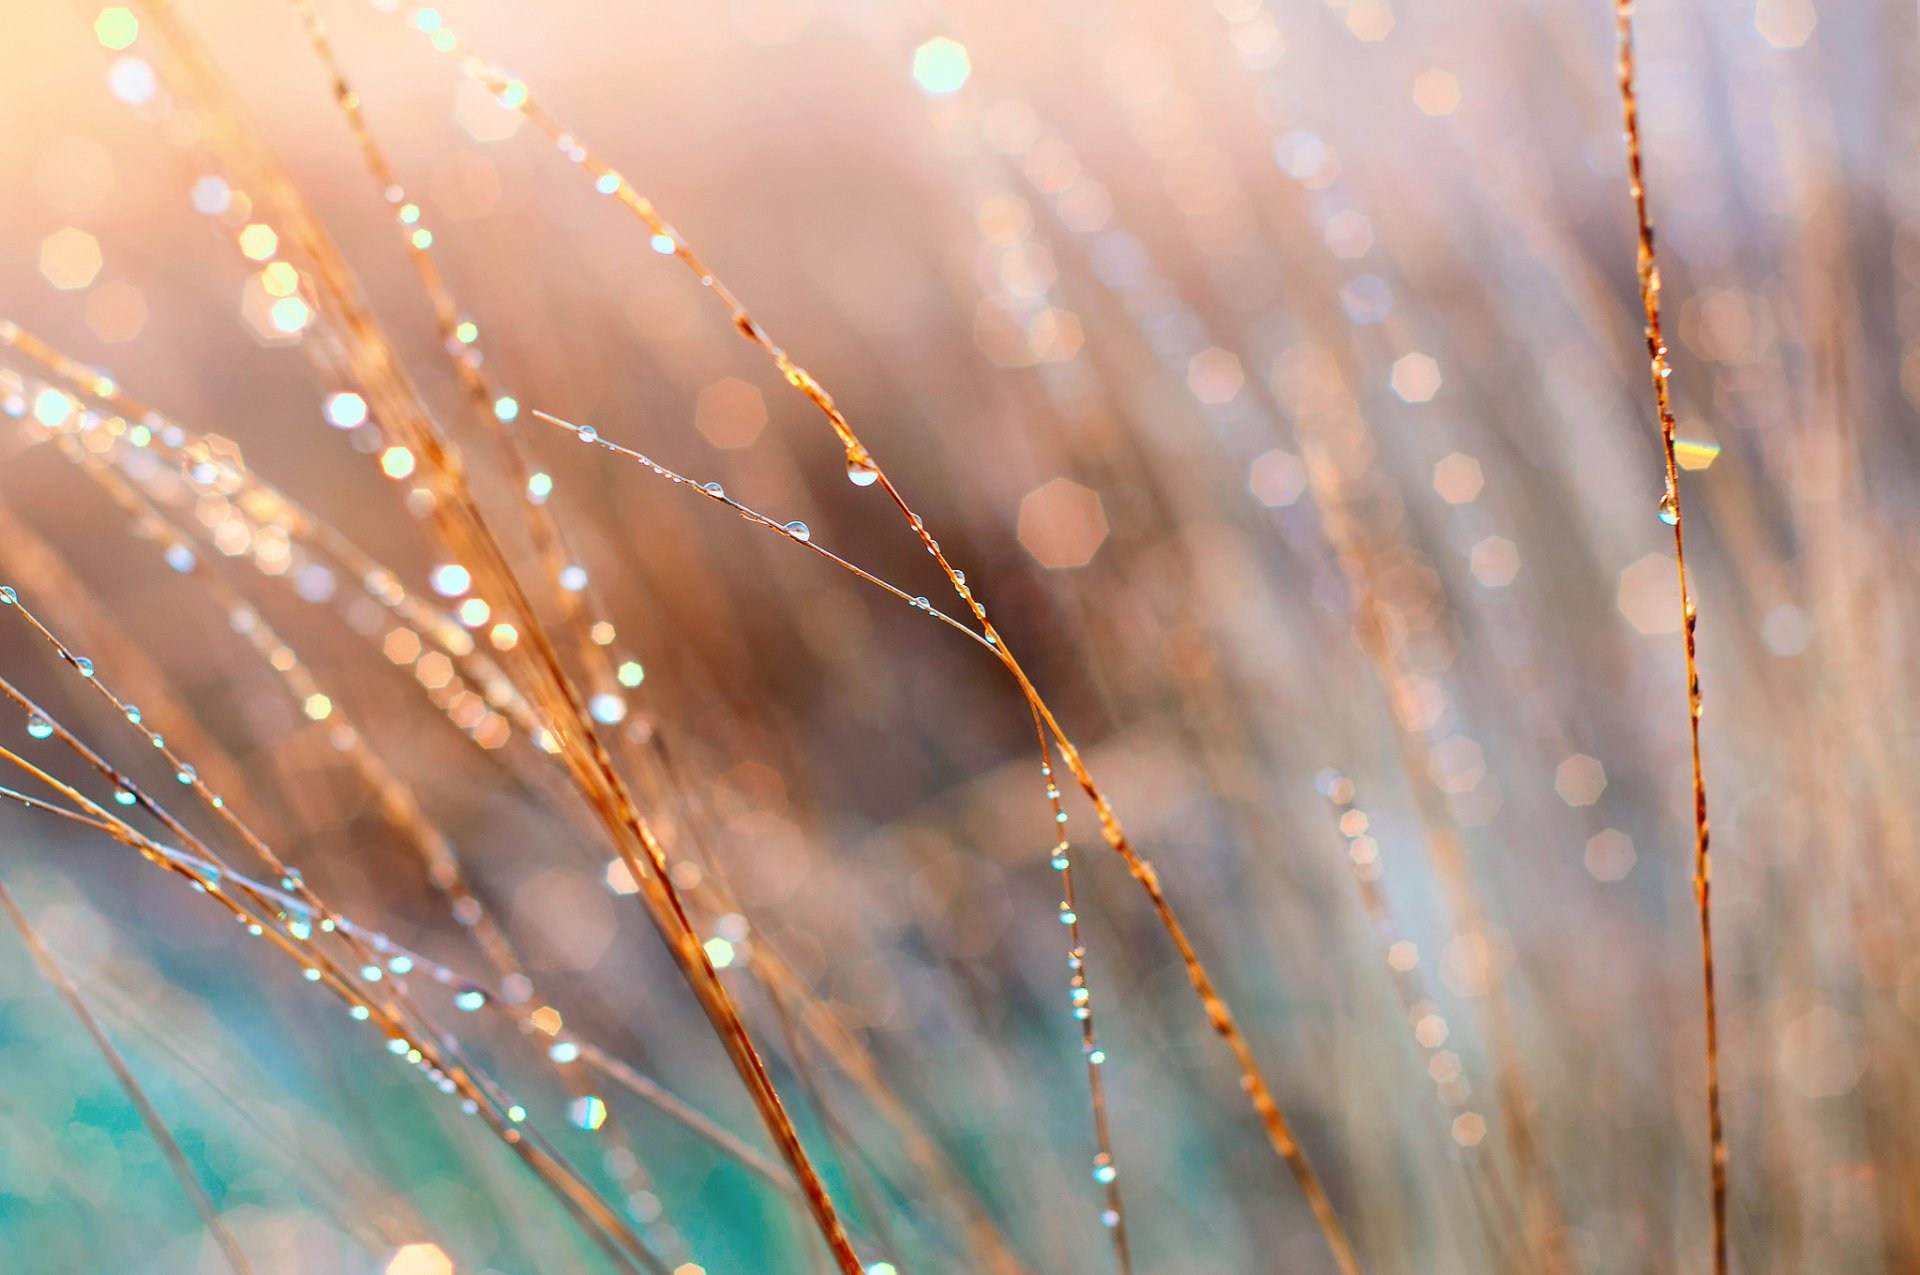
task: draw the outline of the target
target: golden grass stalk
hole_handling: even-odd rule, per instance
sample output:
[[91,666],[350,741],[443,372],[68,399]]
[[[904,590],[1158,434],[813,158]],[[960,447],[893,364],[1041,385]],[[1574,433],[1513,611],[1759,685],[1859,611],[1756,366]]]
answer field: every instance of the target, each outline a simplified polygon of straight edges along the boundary
[[[1240,1027],[1165,896],[1156,872],[1130,841],[1112,805],[1050,709],[996,629],[962,573],[943,554],[936,539],[868,449],[824,386],[777,344],[740,301],[644,196],[548,114],[526,86],[469,52],[460,66],[556,141],[568,138],[579,170],[604,186],[655,235],[671,242],[673,255],[727,308],[737,331],[771,358],[787,382],[805,396],[824,415],[844,451],[848,474],[858,487],[880,486],[981,626],[979,635],[1015,680],[1024,698],[1060,749],[1065,764],[1095,808],[1103,836],[1147,894],[1159,922],[1179,951],[1186,973],[1214,1029],[1227,1044],[1241,1072],[1242,1085],[1273,1147],[1291,1169],[1344,1275],[1358,1275],[1360,1267],[1329,1198],[1301,1148]],[[459,51],[460,45],[442,28],[435,46],[445,53]]]
[[1660,515],[1672,528],[1683,622],[1695,841],[1693,876],[1701,946],[1713,1263],[1715,1275],[1724,1275],[1728,1265],[1727,1154],[1720,1099],[1719,1047],[1710,902],[1711,884],[1708,811],[1701,752],[1702,698],[1696,647],[1697,609],[1692,595],[1684,550],[1684,529],[1676,450],[1676,424],[1670,401],[1668,352],[1661,329],[1661,281],[1645,187],[1635,74],[1632,0],[1616,0],[1617,68],[1631,191],[1637,226],[1637,277],[1646,323],[1646,346],[1666,469]]
[[[118,414],[102,423],[115,445],[98,457],[57,430],[49,433],[62,454],[102,482],[140,481],[140,467],[102,467],[127,444],[115,423],[146,422],[153,427],[144,450],[165,459],[192,490],[192,469],[214,463],[222,485],[233,483],[235,516],[258,518],[261,525],[279,528],[318,558],[334,563],[364,594],[393,614],[403,629],[449,656],[528,735],[542,728],[540,720],[492,660],[480,654],[459,624],[401,585],[396,574],[244,465],[236,448],[222,438],[192,432],[129,395],[117,382],[81,365],[10,322],[0,321],[0,341],[33,359],[66,393],[98,402]],[[972,1188],[951,1168],[946,1153],[921,1129],[912,1111],[893,1093],[861,1041],[820,1004],[769,944],[755,943],[745,966],[791,1013],[896,1132],[912,1164],[935,1189],[934,1196],[954,1210],[976,1260],[1002,1275],[1019,1275],[1025,1268],[1009,1249]],[[580,1041],[583,1053],[616,1082],[650,1101],[648,1082],[619,1060]],[[804,1200],[789,1174],[766,1171],[766,1162],[731,1135],[712,1127],[726,1141],[715,1145]],[[829,553],[828,557],[904,599],[905,593]],[[167,484],[147,483],[150,500],[178,497]],[[454,724],[490,750],[498,744],[456,720]],[[736,903],[723,897],[706,909],[711,913],[740,910]],[[701,888],[718,889],[717,865],[710,864]],[[194,519],[182,519],[172,524],[204,537]],[[542,768],[521,776],[536,784],[549,773]],[[211,559],[215,555],[203,544],[198,558]],[[657,730],[652,739],[658,749],[665,743]],[[668,475],[692,487],[691,480]]]
[[[297,963],[309,979],[329,989],[388,1035],[389,1045],[425,1070],[446,1093],[459,1093],[583,1224],[589,1236],[620,1264],[664,1274],[665,1268],[640,1238],[539,1135],[500,1088],[468,1060],[456,1037],[438,1028],[397,981],[364,974],[385,959],[365,933],[325,905],[301,874],[288,867],[142,718],[141,714],[111,691],[89,661],[73,652],[8,588],[0,592],[0,604],[12,609],[171,767],[185,788],[281,878],[283,892],[277,897],[231,867],[206,841],[193,833],[134,780],[114,766],[4,677],[0,677],[0,694],[11,700],[137,807],[157,820],[192,853],[183,857],[26,758],[0,747],[0,759],[25,771],[72,804],[55,806],[7,789],[5,797],[95,828],[138,851],[149,861],[179,875]],[[344,946],[345,964],[324,949],[326,937]],[[306,921],[298,933],[289,922],[294,912]]]
[[863,1268],[822,1180],[798,1134],[739,1010],[708,956],[669,871],[664,847],[640,810],[593,723],[584,697],[568,674],[469,488],[461,461],[420,400],[397,355],[362,300],[355,278],[308,204],[269,150],[251,134],[219,73],[163,0],[143,0],[140,9],[175,52],[192,92],[209,118],[208,140],[234,171],[256,186],[265,209],[310,267],[318,315],[339,342],[303,341],[314,358],[337,362],[336,378],[359,387],[373,414],[410,448],[435,498],[430,518],[435,531],[467,567],[480,591],[524,623],[524,636],[511,661],[524,692],[547,720],[567,772],[639,886],[639,897],[740,1075],[763,1121],[805,1192],[811,1214],[843,1275],[861,1275]]

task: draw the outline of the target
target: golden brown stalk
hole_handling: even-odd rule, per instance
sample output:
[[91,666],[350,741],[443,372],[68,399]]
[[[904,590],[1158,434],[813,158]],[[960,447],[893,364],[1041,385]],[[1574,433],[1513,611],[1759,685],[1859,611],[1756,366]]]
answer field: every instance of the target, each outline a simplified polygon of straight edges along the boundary
[[[977,1260],[1002,1275],[1018,1275],[1024,1270],[968,1187],[946,1164],[944,1154],[918,1126],[912,1112],[893,1095],[861,1044],[836,1018],[822,1013],[802,980],[787,969],[767,945],[755,944],[746,966],[804,1026],[899,1134],[911,1160],[944,1199],[954,1204]],[[644,1100],[658,1107],[804,1205],[806,1199],[792,1176],[619,1060],[582,1040],[581,1058]],[[353,580],[392,579],[392,573],[250,471],[238,474],[248,495],[264,498],[285,522],[289,535],[319,555],[337,560]],[[74,394],[95,399],[131,419],[157,419],[158,414],[114,385],[4,320],[0,320],[0,342],[26,354]],[[512,691],[492,663],[443,640],[450,624],[409,594],[369,593],[424,639],[464,666],[473,663],[475,680]],[[174,449],[155,437],[149,449],[185,465],[206,448],[207,437],[187,431],[184,447]],[[537,724],[516,693],[503,705],[525,729]],[[828,558],[906,600],[906,594],[829,553]],[[118,481],[124,476],[118,470],[95,472],[97,465],[82,461],[90,476]],[[706,907],[706,914],[741,910],[737,902],[723,899]],[[170,695],[151,690],[139,698],[172,703]],[[489,992],[489,1007],[506,1004],[500,994]],[[533,783],[547,772],[537,770],[522,777]],[[710,863],[705,885],[717,884]],[[83,458],[63,446],[62,452],[78,462]],[[657,732],[652,741],[656,749],[665,742]]]
[[93,1041],[164,1156],[232,1269],[240,1275],[252,1275],[252,1267],[169,1129],[66,971],[40,938],[8,889],[0,884],[0,910],[4,910],[49,984],[56,990]]
[[639,897],[750,1093],[763,1122],[795,1174],[829,1249],[845,1275],[861,1275],[863,1267],[731,995],[718,976],[670,876],[663,846],[640,811],[588,711],[585,698],[567,672],[474,497],[459,456],[425,409],[398,356],[363,301],[357,281],[323,227],[277,159],[247,126],[226,82],[165,0],[144,0],[140,10],[178,56],[189,88],[203,108],[209,143],[252,186],[289,245],[309,264],[316,311],[329,339],[302,343],[310,355],[341,380],[358,386],[375,416],[409,447],[435,496],[432,527],[495,602],[526,625],[512,662],[523,690],[547,719],[565,768],[640,887]]
[[[591,587],[570,590],[561,583],[562,573],[575,558],[552,510],[529,495],[530,469],[513,433],[497,412],[498,388],[459,332],[461,311],[428,245],[411,233],[404,234],[407,253],[431,308],[440,342],[475,421],[495,441],[503,470],[511,480],[554,601],[558,604],[581,665],[595,691],[611,689],[617,684],[605,646],[591,637],[590,628],[599,609]],[[312,0],[293,0],[309,42],[328,75],[331,93],[349,128],[370,178],[390,205],[406,197],[394,169],[368,124],[362,99],[349,83]]]
[[[851,439],[849,467],[871,475],[887,492],[973,613],[981,633],[930,607],[919,608],[987,645],[1014,677],[1033,714],[1042,724],[1042,739],[1052,736],[1076,781],[1094,803],[1104,837],[1148,895],[1159,921],[1176,945],[1189,978],[1216,1032],[1226,1041],[1241,1070],[1243,1087],[1265,1127],[1270,1143],[1291,1169],[1345,1275],[1357,1275],[1360,1269],[1336,1213],[1259,1068],[1250,1047],[1160,887],[1157,873],[1132,845],[1111,806],[1049,708],[1010,652],[959,572],[947,560],[923,524],[811,376],[788,361],[789,379],[827,412],[838,434]],[[692,482],[636,452],[599,437],[598,433],[537,410],[535,414],[573,431],[600,446],[639,462],[658,475],[688,487]],[[807,540],[804,546],[902,598],[905,593]],[[706,494],[778,533],[790,535],[776,522],[719,492]],[[748,318],[739,325],[743,332],[760,329]]]
[[1722,1120],[1710,900],[1709,826],[1701,749],[1702,700],[1696,650],[1697,609],[1692,597],[1684,551],[1684,529],[1678,481],[1675,420],[1670,403],[1667,349],[1662,335],[1660,300],[1661,282],[1646,197],[1636,92],[1631,0],[1616,0],[1617,64],[1630,182],[1638,232],[1637,275],[1646,322],[1647,349],[1665,461],[1665,490],[1660,507],[1662,519],[1672,525],[1682,613],[1690,740],[1695,844],[1693,885],[1697,904],[1702,957],[1707,1109],[1710,1157],[1713,1269],[1719,1275],[1727,1271],[1727,1151]]
[[[1186,973],[1214,1029],[1229,1046],[1241,1073],[1241,1083],[1275,1150],[1288,1165],[1309,1204],[1343,1275],[1359,1275],[1361,1268],[1321,1182],[1303,1152],[1242,1031],[1162,890],[1156,871],[1130,842],[1110,803],[1054,715],[991,622],[960,571],[944,556],[935,538],[867,448],[826,388],[782,348],[706,265],[691,246],[633,186],[585,147],[534,99],[526,86],[469,52],[461,61],[462,71],[481,82],[555,140],[565,135],[572,143],[579,171],[607,184],[611,194],[656,236],[671,243],[673,254],[728,309],[737,332],[768,354],[789,384],[802,393],[825,416],[845,454],[848,471],[861,486],[877,485],[885,492],[980,625],[982,636],[1015,680],[1029,706],[1058,745],[1066,765],[1095,808],[1103,836],[1147,894],[1156,916],[1179,951]],[[449,38],[443,47],[452,52],[460,46]]]
[[[184,860],[72,786],[2,746],[0,759],[25,771],[72,803],[78,810],[41,806],[100,830],[188,881],[297,963],[316,981],[350,1005],[365,1008],[372,1023],[409,1045],[422,1064],[447,1079],[583,1225],[592,1240],[616,1260],[665,1275],[665,1268],[614,1210],[599,1199],[533,1128],[504,1115],[510,1105],[495,1085],[463,1056],[456,1040],[436,1027],[395,981],[364,982],[316,942],[297,940],[283,925],[282,900],[270,897],[230,868],[223,858],[134,782],[2,676],[0,694],[47,725],[51,735],[177,837],[198,859]],[[217,819],[266,862],[327,933],[344,945],[352,966],[378,963],[379,957],[317,895],[165,742],[33,613],[10,588],[0,592],[0,601],[18,615],[158,752]]]

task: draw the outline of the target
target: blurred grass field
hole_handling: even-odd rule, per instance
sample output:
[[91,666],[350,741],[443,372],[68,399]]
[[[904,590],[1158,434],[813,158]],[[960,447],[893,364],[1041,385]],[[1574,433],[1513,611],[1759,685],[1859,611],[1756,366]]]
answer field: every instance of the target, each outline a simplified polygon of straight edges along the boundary
[[[5,885],[168,1127],[215,1217],[202,1216],[105,1056],[13,931],[0,926],[0,1270],[225,1272],[218,1233],[274,1273],[832,1272],[826,1207],[865,1271],[1334,1272],[1344,1243],[1369,1273],[1712,1269],[1687,688],[1608,4],[869,4],[838,0],[564,5],[181,2],[13,7],[0,58],[0,583]],[[1909,7],[1645,0],[1635,15],[1638,99],[1698,628],[1733,1270],[1855,1273],[1920,1267],[1914,827],[1916,406],[1920,393],[1920,21]],[[1291,1163],[1218,1019],[1226,1006],[1303,1158]],[[1218,989],[1203,1005],[1154,888]]]

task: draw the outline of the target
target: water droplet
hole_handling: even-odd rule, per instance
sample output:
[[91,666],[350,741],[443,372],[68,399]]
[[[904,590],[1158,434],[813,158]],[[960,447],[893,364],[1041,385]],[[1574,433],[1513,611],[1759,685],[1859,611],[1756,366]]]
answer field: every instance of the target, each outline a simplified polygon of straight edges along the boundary
[[802,521],[795,520],[785,524],[784,529],[792,538],[804,543],[810,540],[810,529],[806,523]]
[[478,989],[470,988],[459,992],[454,998],[454,1003],[457,1008],[463,1011],[472,1012],[478,1011],[486,1005],[487,1001],[486,993]]
[[723,486],[717,482],[709,482],[703,485],[702,490],[709,494],[716,497],[724,497],[725,493]]
[[1077,921],[1077,914],[1064,902],[1060,904],[1059,917],[1062,924],[1071,925]]
[[178,782],[184,785],[192,785],[196,779],[196,773],[192,765],[182,764],[175,775]]
[[45,718],[36,714],[29,717],[27,725],[28,734],[35,739],[45,739],[50,737],[54,732],[53,724]]
[[133,805],[137,800],[136,793],[125,787],[118,787],[114,794],[114,800],[121,805]]
[[1120,1219],[1119,1213],[1114,1209],[1104,1210],[1101,1216],[1102,1225],[1110,1229],[1118,1226]]
[[1660,520],[1668,526],[1676,525],[1680,517],[1679,503],[1675,493],[1669,491],[1662,496],[1658,508]]
[[577,427],[576,435],[580,442],[592,443],[598,440],[597,430],[589,424]]
[[848,478],[856,487],[867,487],[872,485],[878,480],[879,474],[871,460],[849,451],[846,468]]
[[1113,1182],[1117,1177],[1117,1171],[1113,1165],[1106,1163],[1098,1163],[1093,1171],[1094,1180],[1104,1185]]
[[94,665],[90,659],[83,657],[74,657],[74,666],[83,677],[90,678],[94,677]]
[[126,717],[128,721],[135,724],[139,724],[141,720],[141,712],[137,706],[129,704],[125,706],[124,711]]

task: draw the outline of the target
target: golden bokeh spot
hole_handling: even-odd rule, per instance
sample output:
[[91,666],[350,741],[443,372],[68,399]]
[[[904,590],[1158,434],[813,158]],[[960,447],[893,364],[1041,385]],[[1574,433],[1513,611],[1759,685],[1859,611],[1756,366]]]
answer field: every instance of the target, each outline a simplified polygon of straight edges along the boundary
[[57,231],[42,242],[38,259],[40,272],[54,288],[65,291],[81,289],[91,284],[102,268],[102,254],[97,240],[86,231],[70,226]]
[[1597,759],[1584,754],[1573,754],[1560,763],[1555,772],[1555,791],[1568,805],[1580,807],[1593,805],[1605,790],[1607,780],[1602,763]]
[[1273,449],[1256,458],[1250,466],[1248,486],[1253,495],[1264,505],[1271,508],[1292,506],[1306,489],[1308,478],[1304,465],[1299,457],[1282,449]]
[[1459,106],[1461,95],[1458,79],[1451,73],[1441,68],[1431,68],[1416,77],[1413,87],[1413,97],[1416,107],[1424,114],[1434,117],[1443,117],[1451,114]]
[[1585,868],[1596,880],[1609,883],[1623,880],[1631,871],[1637,856],[1631,839],[1624,833],[1614,829],[1605,829],[1587,841],[1583,858]]
[[714,446],[725,449],[743,448],[753,444],[767,423],[768,413],[763,395],[757,387],[740,379],[729,377],[712,383],[701,391],[696,402],[695,423],[702,435]]
[[1098,551],[1109,533],[1109,524],[1098,493],[1067,478],[1057,478],[1030,492],[1021,502],[1018,520],[1018,539],[1039,564],[1052,570],[1084,566]]
[[1476,458],[1461,453],[1452,453],[1435,465],[1433,484],[1436,492],[1450,504],[1466,504],[1476,499],[1483,486],[1482,468]]
[[1392,389],[1402,399],[1411,404],[1426,403],[1432,399],[1442,384],[1442,376],[1437,361],[1424,353],[1414,352],[1401,357],[1393,365],[1390,381]]
[[245,225],[238,237],[238,244],[242,254],[252,260],[264,261],[272,257],[278,249],[278,235],[270,226],[258,222]]
[[289,297],[298,290],[300,282],[299,272],[290,264],[283,261],[274,261],[266,266],[260,273],[260,279],[263,289],[270,295],[276,297]]
[[1187,374],[1187,383],[1195,397],[1206,404],[1224,404],[1236,397],[1244,385],[1245,378],[1239,358],[1231,351],[1218,347],[1211,347],[1190,359]]
[[455,1268],[453,1262],[437,1245],[429,1243],[417,1243],[403,1246],[395,1252],[385,1268],[385,1275],[453,1275]]
[[1485,587],[1497,588],[1509,585],[1519,571],[1521,563],[1517,546],[1509,539],[1498,536],[1488,536],[1476,543],[1470,553],[1470,569],[1476,580]]

